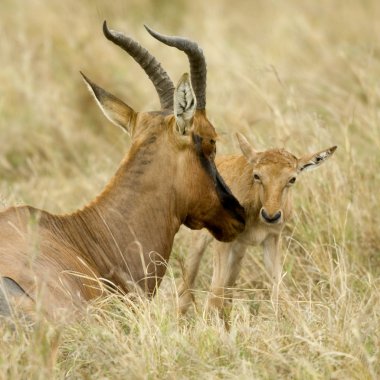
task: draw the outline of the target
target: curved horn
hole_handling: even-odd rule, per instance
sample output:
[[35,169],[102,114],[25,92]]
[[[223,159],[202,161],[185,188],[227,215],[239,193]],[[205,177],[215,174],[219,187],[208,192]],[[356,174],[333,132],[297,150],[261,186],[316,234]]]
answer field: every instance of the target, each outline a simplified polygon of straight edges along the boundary
[[206,104],[206,81],[207,71],[205,58],[202,49],[198,45],[198,44],[186,38],[181,37],[167,36],[159,33],[144,25],[148,32],[155,38],[161,42],[185,52],[188,57],[190,64],[191,80],[197,101],[197,109],[201,110],[205,110]]
[[163,109],[173,110],[173,99],[174,87],[173,83],[168,75],[154,56],[149,53],[149,51],[142,47],[139,43],[119,32],[109,29],[108,28],[106,21],[103,22],[103,32],[106,38],[125,50],[144,70],[154,85],[159,97],[162,110]]

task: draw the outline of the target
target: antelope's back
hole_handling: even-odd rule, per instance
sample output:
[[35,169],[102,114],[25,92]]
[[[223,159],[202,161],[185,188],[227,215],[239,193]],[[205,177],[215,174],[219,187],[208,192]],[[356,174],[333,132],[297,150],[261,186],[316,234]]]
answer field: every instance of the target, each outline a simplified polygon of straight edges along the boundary
[[[11,298],[18,304],[22,310],[28,312],[31,307],[30,302],[34,303],[38,298],[39,294],[43,294],[48,315],[59,314],[59,309],[65,307],[69,304],[80,307],[84,300],[96,297],[99,293],[97,285],[90,277],[94,278],[94,274],[78,259],[79,253],[67,245],[63,245],[59,236],[52,235],[50,231],[42,227],[40,223],[41,218],[61,218],[28,206],[12,207],[0,213],[0,276],[3,282],[0,305],[4,314],[10,313],[4,298]],[[22,293],[16,289],[22,290],[27,298],[21,297]],[[88,276],[88,280],[82,278]]]
[[11,306],[16,304],[30,307],[31,299],[27,295],[22,287],[19,283],[23,278],[28,270],[28,266],[25,266],[26,262],[26,253],[28,249],[28,230],[32,230],[31,213],[29,207],[12,207],[5,210],[0,213],[0,315],[9,317],[12,313]]

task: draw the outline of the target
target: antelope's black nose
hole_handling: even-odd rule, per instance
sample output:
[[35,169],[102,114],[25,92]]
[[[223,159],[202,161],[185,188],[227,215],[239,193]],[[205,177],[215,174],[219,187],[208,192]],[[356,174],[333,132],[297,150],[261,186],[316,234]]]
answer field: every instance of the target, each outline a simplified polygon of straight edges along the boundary
[[268,223],[273,224],[279,222],[282,215],[281,211],[276,212],[274,215],[271,215],[266,212],[264,208],[262,208],[261,211],[261,215],[264,221]]

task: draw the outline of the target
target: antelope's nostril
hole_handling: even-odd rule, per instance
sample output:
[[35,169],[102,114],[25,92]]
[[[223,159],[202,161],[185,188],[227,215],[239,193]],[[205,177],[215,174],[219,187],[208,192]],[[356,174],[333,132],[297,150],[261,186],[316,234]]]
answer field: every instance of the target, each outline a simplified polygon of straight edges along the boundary
[[282,214],[281,211],[279,211],[273,215],[269,215],[265,210],[263,207],[261,210],[261,215],[264,220],[268,223],[275,223],[279,221],[281,217]]

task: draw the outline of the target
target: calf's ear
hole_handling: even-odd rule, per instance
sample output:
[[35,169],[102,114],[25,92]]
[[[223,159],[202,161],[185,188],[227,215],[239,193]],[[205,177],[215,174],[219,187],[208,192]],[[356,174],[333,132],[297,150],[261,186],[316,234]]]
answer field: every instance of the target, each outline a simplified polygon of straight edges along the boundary
[[309,155],[304,156],[299,159],[298,162],[298,171],[300,172],[304,172],[318,168],[320,166],[330,158],[333,154],[337,148],[337,146],[333,146],[325,150]]
[[238,132],[237,131],[236,136],[238,140],[240,148],[243,154],[250,163],[252,163],[256,160],[257,156],[257,151],[253,148],[244,135]]

